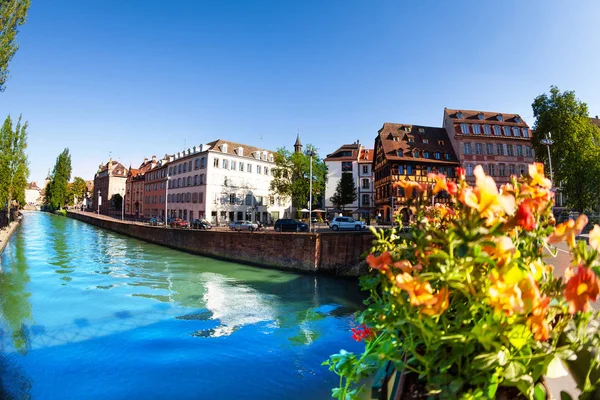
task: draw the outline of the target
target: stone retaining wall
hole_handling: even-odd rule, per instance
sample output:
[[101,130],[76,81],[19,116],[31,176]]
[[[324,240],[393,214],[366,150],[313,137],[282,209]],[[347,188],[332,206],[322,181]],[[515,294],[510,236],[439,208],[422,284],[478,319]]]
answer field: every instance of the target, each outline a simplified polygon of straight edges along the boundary
[[237,232],[210,230],[169,229],[120,221],[93,214],[68,211],[67,216],[106,229],[152,243],[205,256],[273,268],[309,272],[321,272],[343,276],[359,276],[367,271],[366,265],[361,259],[361,254],[370,249],[373,238],[371,232],[325,233],[309,233]]

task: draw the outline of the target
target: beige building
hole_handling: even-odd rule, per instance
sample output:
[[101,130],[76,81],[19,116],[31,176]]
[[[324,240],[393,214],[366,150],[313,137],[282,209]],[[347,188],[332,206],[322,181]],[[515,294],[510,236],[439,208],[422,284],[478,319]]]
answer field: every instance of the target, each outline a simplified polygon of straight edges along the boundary
[[116,208],[113,200],[113,196],[118,194],[123,198],[126,189],[127,169],[120,163],[111,159],[108,163],[100,165],[94,179],[93,208],[101,214],[114,216],[121,214],[121,209]]

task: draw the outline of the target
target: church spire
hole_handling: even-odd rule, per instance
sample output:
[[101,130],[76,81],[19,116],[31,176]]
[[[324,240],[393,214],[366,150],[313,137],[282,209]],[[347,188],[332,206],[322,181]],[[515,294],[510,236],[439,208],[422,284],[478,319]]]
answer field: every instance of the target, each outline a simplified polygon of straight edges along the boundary
[[302,146],[299,135],[299,132],[298,132],[296,141],[294,145],[295,154],[296,153],[301,153],[302,151]]

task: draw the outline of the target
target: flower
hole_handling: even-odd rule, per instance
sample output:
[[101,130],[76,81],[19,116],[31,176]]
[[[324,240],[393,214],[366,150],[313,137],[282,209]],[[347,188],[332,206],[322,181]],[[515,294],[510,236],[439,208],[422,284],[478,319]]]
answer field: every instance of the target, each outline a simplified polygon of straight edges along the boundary
[[457,167],[456,170],[456,174],[459,179],[463,180],[465,179],[466,173],[465,169],[461,167]]
[[355,341],[359,342],[365,339],[369,339],[375,336],[375,332],[364,324],[363,324],[356,328],[352,328],[351,330],[353,333],[352,337]]
[[528,166],[528,171],[531,178],[531,185],[538,185],[547,188],[551,188],[552,184],[550,180],[544,176],[544,165],[541,163],[533,163]]
[[488,246],[483,247],[493,258],[501,261],[505,261],[509,259],[516,249],[510,237],[506,236],[498,237],[492,239],[495,245],[494,247]]
[[482,167],[479,165],[474,169],[474,174],[476,178],[475,190],[469,187],[463,189],[459,196],[459,200],[464,204],[471,208],[476,209],[479,213],[481,217],[485,218],[490,222],[494,220],[497,214],[501,213],[505,213],[509,215],[513,215],[515,210],[515,197],[509,194],[499,194],[496,184],[492,177],[485,175]]
[[575,248],[575,238],[583,229],[588,223],[588,219],[585,214],[581,214],[575,222],[571,219],[555,227],[555,229],[548,239],[548,243],[552,244],[559,243],[565,239],[570,248]]
[[532,209],[530,200],[525,200],[519,204],[516,215],[516,224],[520,226],[527,231],[532,231],[536,226],[536,220]]
[[507,280],[503,277],[499,277],[496,270],[491,276],[492,284],[488,289],[489,298],[488,301],[491,306],[498,312],[503,312],[508,316],[510,316],[517,312],[522,312],[524,308],[524,304],[522,298],[522,293],[517,281],[509,275]]
[[546,316],[550,299],[549,297],[545,297],[541,299],[536,308],[533,310],[531,315],[527,318],[527,323],[530,328],[532,333],[534,334],[534,338],[539,341],[547,341],[550,336],[550,328],[548,323],[546,319]]
[[589,300],[596,301],[597,298],[600,291],[600,285],[597,277],[591,269],[581,266],[580,266],[576,274],[568,280],[565,290],[565,297],[569,303],[569,311],[572,315],[579,311],[587,311],[590,309]]
[[389,265],[392,264],[392,258],[390,253],[386,251],[379,256],[374,256],[373,254],[369,254],[366,259],[366,261],[371,268],[380,270],[384,271],[387,270]]
[[455,196],[458,192],[458,187],[456,183],[451,181],[450,181],[448,182],[447,183],[447,190],[450,195]]
[[589,243],[591,247],[597,251],[600,251],[600,226],[594,224],[594,228],[589,232]]
[[449,304],[449,292],[447,288],[443,288],[429,300],[423,303],[423,307],[420,309],[420,313],[431,316],[435,316],[440,315],[448,308]]
[[445,175],[437,173],[430,173],[426,176],[430,179],[431,179],[435,180],[435,184],[433,189],[432,192],[434,195],[440,192],[445,191],[449,191]]
[[402,180],[395,183],[394,186],[401,186],[404,190],[405,196],[407,199],[411,199],[415,197],[420,193],[426,190],[426,185],[417,182],[406,180]]

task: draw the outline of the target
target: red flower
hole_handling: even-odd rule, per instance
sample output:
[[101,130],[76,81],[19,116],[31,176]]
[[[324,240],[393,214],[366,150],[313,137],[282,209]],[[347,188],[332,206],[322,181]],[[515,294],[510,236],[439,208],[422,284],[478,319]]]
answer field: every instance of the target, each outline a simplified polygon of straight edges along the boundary
[[392,258],[390,253],[386,251],[379,256],[374,256],[373,254],[369,254],[366,259],[367,263],[371,268],[380,270],[385,271],[389,269],[389,265],[393,263]]
[[536,227],[536,222],[531,205],[531,201],[526,200],[519,204],[516,215],[516,223],[520,226],[527,231],[532,231]]
[[363,324],[356,328],[352,328],[353,333],[352,337],[355,341],[359,342],[365,339],[369,339],[375,336],[375,335],[374,331],[369,328],[364,324]]
[[466,173],[465,169],[461,167],[457,167],[456,172],[459,179],[464,179],[466,174]]
[[455,196],[458,192],[458,187],[456,183],[454,182],[450,181],[448,182],[447,183],[447,190],[449,194]]
[[589,300],[596,301],[597,298],[600,291],[600,284],[595,274],[591,269],[580,266],[576,274],[568,280],[565,290],[565,297],[569,303],[569,313],[574,314],[578,311],[588,311],[590,307]]

